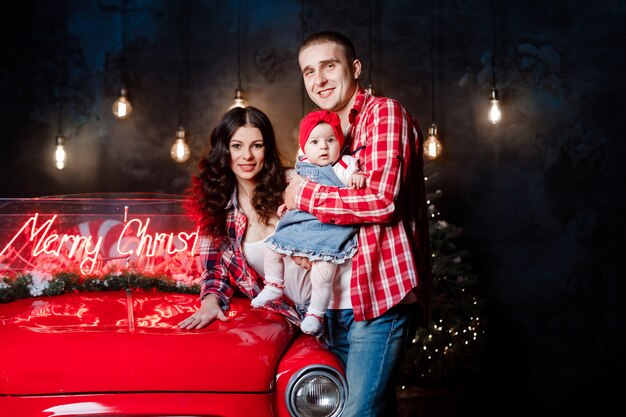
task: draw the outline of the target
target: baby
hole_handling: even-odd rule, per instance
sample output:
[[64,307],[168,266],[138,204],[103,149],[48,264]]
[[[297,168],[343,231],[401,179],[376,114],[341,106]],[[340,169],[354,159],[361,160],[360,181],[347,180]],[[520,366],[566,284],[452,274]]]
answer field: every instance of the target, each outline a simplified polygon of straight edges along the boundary
[[[265,277],[265,288],[251,302],[252,307],[260,307],[282,296],[284,287],[283,260],[285,256],[305,256],[311,263],[311,277],[312,293],[309,306],[300,327],[303,332],[309,334],[319,334],[322,328],[324,316],[329,304],[334,276],[338,265],[351,258],[357,252],[357,227],[322,223],[314,216],[299,210],[287,211],[283,204],[279,209],[280,219],[274,234],[266,239],[267,248],[264,259]],[[299,156],[296,165],[296,173],[311,181],[326,185],[341,187],[364,188],[367,176],[358,171],[357,160],[349,155],[340,156],[344,140],[340,119],[336,113],[323,110],[311,112],[304,117],[300,126],[299,142],[303,155]]]

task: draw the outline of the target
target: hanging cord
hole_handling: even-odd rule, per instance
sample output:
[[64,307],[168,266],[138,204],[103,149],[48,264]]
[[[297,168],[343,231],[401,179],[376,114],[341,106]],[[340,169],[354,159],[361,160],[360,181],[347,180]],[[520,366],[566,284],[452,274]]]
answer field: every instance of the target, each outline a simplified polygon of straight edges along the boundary
[[58,110],[58,114],[57,133],[58,135],[62,135],[62,125],[63,105],[63,100],[61,96],[62,94],[62,88],[59,89]]
[[237,43],[238,77],[238,88],[240,89],[242,88],[241,77],[241,47],[240,43],[241,31],[241,14],[242,4],[241,0],[239,0],[238,7],[238,13],[237,36]]
[[496,19],[495,14],[496,4],[495,0],[492,0],[492,42],[493,40],[492,49],[491,63],[492,71],[492,87],[495,88],[496,86],[495,53],[496,55]]
[[66,86],[67,84],[67,74],[68,44],[67,28],[68,12],[67,2],[63,2],[62,7],[63,25],[62,30],[61,43],[60,60],[61,62],[59,66],[61,73],[59,80],[58,91],[57,95],[58,99],[57,118],[57,134],[62,136],[62,130],[63,104]]
[[431,5],[430,28],[430,55],[431,77],[431,122],[434,123],[435,119],[435,86],[434,63],[434,18],[435,4],[435,0],[431,0]]
[[185,0],[180,0],[179,25],[179,121],[178,126],[182,128],[183,124],[183,66],[184,68],[183,59],[183,25],[185,14]]
[[370,85],[373,89],[373,84],[372,74],[373,70],[372,41],[372,0],[368,1],[369,24],[369,46],[368,44],[369,50],[369,60],[370,60],[368,73],[368,77]]
[[122,41],[121,62],[122,84],[127,88],[126,69],[126,24],[127,26],[126,17],[127,5],[130,0],[122,0],[122,6],[121,10],[122,16]]
[[[305,0],[301,0],[300,9],[300,46],[304,40],[304,28],[305,24],[304,15],[304,6]],[[301,81],[300,86],[301,84],[301,118],[305,117],[304,116],[305,110],[305,87],[303,82]]]

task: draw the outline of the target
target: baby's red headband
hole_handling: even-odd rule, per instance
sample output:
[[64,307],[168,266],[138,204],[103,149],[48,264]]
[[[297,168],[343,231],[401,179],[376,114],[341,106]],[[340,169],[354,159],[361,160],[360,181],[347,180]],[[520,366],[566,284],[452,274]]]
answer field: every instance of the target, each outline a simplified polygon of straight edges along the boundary
[[333,129],[335,136],[341,148],[343,146],[344,136],[341,126],[341,121],[339,117],[336,113],[325,110],[319,110],[317,111],[312,111],[303,118],[300,125],[299,140],[300,147],[303,152],[306,143],[312,130],[320,123],[328,123]]

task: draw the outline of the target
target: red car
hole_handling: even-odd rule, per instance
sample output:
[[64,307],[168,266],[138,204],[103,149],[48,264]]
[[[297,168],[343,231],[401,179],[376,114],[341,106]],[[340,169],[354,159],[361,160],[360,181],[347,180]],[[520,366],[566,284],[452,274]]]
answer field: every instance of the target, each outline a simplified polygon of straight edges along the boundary
[[[21,288],[7,269],[17,265],[17,256],[35,262],[26,255],[35,253],[50,262],[50,256],[68,249],[79,239],[64,237],[60,226],[54,230],[58,238],[52,238],[52,225],[44,236],[42,223],[21,227],[32,218],[32,213],[25,213],[12,228],[4,224],[0,244],[0,297],[0,416],[339,416],[343,410],[347,389],[341,364],[322,342],[301,332],[280,315],[263,309],[251,309],[248,299],[234,297],[228,314],[229,322],[216,321],[201,330],[179,330],[176,325],[199,306],[198,294],[194,293],[169,292],[152,283],[153,289],[135,285],[111,291],[93,291],[106,288],[106,281],[90,278],[95,285],[69,288],[68,280],[42,284],[42,278],[36,273],[21,277]],[[104,253],[99,255],[97,266],[102,267],[102,260],[117,258]],[[15,218],[0,212],[0,223]],[[65,241],[63,250],[53,250],[57,241]],[[23,294],[25,287],[31,294]]]

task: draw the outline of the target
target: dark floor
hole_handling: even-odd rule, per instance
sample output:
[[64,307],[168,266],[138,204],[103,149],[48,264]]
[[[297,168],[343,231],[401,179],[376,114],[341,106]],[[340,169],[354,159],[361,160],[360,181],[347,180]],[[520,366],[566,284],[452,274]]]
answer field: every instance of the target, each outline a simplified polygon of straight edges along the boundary
[[464,394],[461,390],[454,390],[423,388],[411,388],[398,391],[398,417],[454,417],[461,416],[462,406]]

